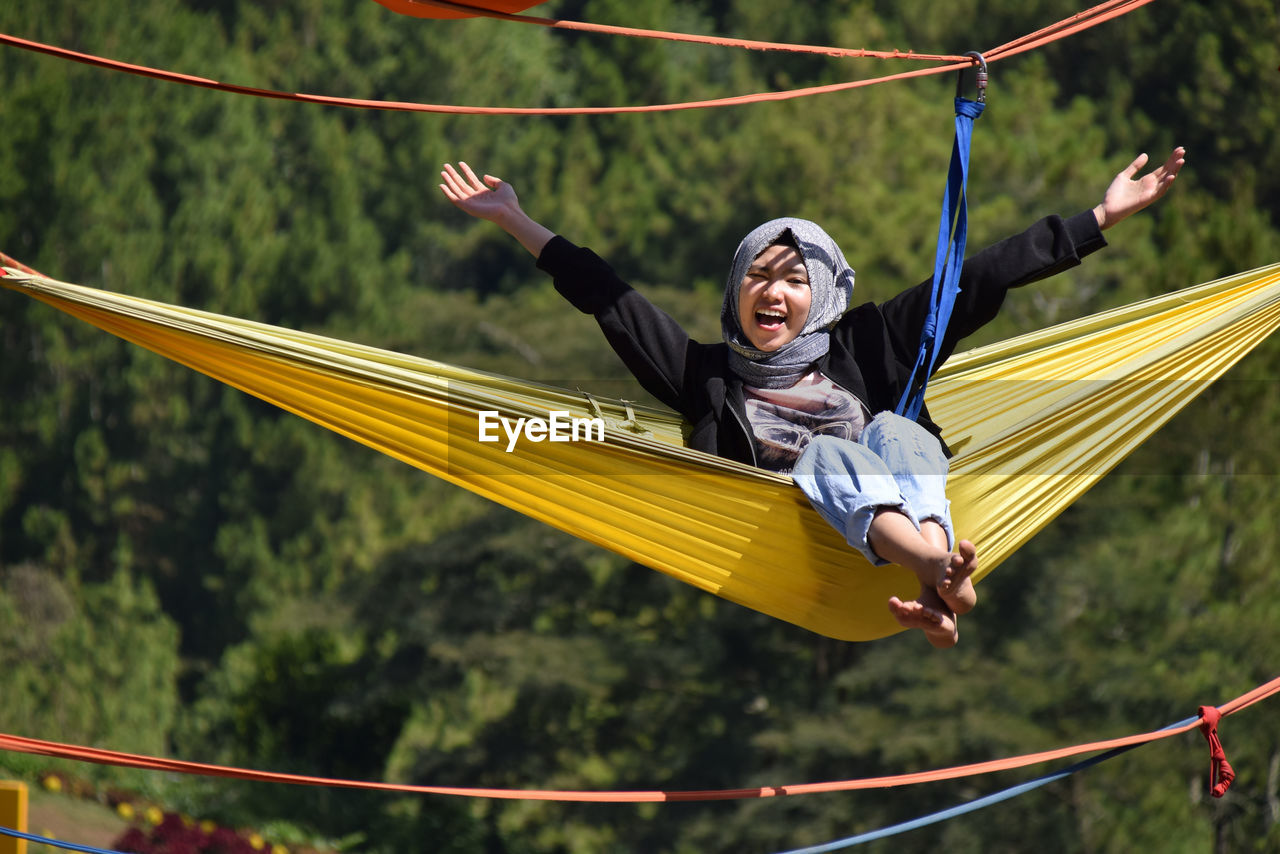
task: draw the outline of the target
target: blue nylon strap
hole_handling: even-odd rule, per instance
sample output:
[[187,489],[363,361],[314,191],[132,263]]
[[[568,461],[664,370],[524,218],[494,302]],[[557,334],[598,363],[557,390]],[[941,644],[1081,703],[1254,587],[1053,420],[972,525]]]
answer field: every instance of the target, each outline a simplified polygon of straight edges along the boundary
[[72,843],[18,831],[14,829],[0,826],[0,835],[6,836],[38,844],[86,854],[123,854],[117,851]]
[[[1134,744],[1111,749],[1098,755],[1082,760],[1062,769],[957,806],[894,825],[823,844],[787,851],[779,854],[826,854],[886,838],[951,819],[1003,802],[1079,772],[1125,753],[1143,745]],[[1168,725],[1162,729],[1174,729],[1184,727],[1198,719],[1193,717]]]
[[898,414],[916,421],[922,409],[927,382],[937,366],[938,351],[947,329],[959,288],[959,280],[967,238],[967,206],[966,193],[973,123],[983,112],[985,104],[958,97],[955,101],[955,135],[946,191],[943,198],[934,270],[930,312],[922,329],[920,345],[910,379],[896,410]]

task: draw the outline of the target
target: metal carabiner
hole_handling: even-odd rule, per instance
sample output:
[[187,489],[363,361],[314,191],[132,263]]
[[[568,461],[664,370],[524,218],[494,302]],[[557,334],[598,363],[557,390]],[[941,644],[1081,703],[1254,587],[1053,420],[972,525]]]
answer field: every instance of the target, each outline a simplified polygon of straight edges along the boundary
[[[987,64],[982,54],[976,51],[968,51],[963,56],[975,59],[976,75],[977,103],[985,103],[988,80]],[[956,97],[963,97],[965,72],[969,69],[962,69],[959,73],[956,90]]]

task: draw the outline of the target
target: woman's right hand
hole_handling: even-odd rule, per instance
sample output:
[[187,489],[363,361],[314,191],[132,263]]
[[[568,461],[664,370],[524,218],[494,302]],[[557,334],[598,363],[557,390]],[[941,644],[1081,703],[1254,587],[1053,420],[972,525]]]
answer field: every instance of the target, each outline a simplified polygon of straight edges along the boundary
[[482,181],[465,162],[460,162],[461,173],[451,164],[445,164],[441,175],[444,180],[440,187],[445,196],[456,206],[471,215],[495,223],[517,239],[536,259],[555,234],[528,217],[521,208],[513,187],[495,176],[485,175]]
[[451,164],[445,164],[441,175],[444,180],[440,187],[445,196],[456,206],[471,215],[482,219],[497,222],[505,216],[520,210],[518,200],[513,187],[495,176],[485,175],[482,181],[465,162],[460,162],[461,173]]

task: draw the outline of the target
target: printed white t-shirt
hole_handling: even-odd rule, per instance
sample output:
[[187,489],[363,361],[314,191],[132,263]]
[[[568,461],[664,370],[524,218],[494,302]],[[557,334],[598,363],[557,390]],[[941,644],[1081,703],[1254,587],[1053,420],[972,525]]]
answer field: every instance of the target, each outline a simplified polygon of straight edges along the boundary
[[871,416],[865,405],[854,395],[817,371],[813,371],[787,389],[767,389],[744,386],[747,415],[753,435],[759,464],[763,467],[781,473],[789,473],[814,435],[828,435],[857,442]]

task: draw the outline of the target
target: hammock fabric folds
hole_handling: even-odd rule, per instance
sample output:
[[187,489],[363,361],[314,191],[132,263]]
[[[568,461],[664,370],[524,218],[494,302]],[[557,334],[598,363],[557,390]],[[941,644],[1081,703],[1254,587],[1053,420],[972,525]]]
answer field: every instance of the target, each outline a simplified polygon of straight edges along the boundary
[[[4,285],[483,496],[721,597],[829,637],[860,642],[899,631],[885,605],[891,595],[915,597],[915,577],[895,567],[872,568],[817,515],[790,479],[684,449],[679,419],[667,413],[261,324],[77,286],[6,267]],[[956,453],[949,484],[956,527],[979,548],[982,576],[996,567],[1280,324],[1280,263],[953,356],[930,384],[928,406]],[[506,441],[478,442],[485,410],[513,419],[564,411],[572,418],[602,417],[607,425],[603,441],[521,443],[509,453]]]

